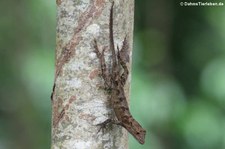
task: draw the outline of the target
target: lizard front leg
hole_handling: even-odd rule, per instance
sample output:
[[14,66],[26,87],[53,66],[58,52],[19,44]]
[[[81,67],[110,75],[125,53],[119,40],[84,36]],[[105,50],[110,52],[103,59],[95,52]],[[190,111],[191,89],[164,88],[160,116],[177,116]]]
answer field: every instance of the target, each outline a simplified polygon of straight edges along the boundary
[[[112,84],[111,79],[112,75],[110,75],[109,70],[107,70],[104,54],[105,50],[105,48],[103,48],[102,53],[100,52],[98,47],[97,42],[98,41],[94,40],[94,47],[96,55],[100,62],[101,71],[101,75],[104,81],[105,88],[106,90],[111,92],[112,88]],[[106,128],[108,124],[113,124],[111,123],[119,125],[120,123],[119,121],[112,119],[108,119],[103,122],[99,124],[96,125],[101,127],[100,128],[98,131],[106,129]],[[111,105],[111,100],[110,103]]]
[[96,125],[101,127],[100,128],[97,133],[101,131],[102,130],[106,129],[109,124],[113,124],[123,126],[122,122],[119,121],[115,119],[108,119],[103,122],[99,124]]

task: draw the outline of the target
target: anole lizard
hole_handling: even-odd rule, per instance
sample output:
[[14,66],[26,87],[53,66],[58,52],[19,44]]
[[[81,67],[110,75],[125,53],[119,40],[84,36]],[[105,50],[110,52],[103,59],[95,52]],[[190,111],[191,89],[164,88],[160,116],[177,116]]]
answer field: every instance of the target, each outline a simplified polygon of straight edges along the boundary
[[127,41],[127,37],[124,38],[122,48],[119,50],[118,46],[117,48],[117,54],[116,52],[114,44],[113,29],[113,10],[114,2],[112,2],[111,11],[110,9],[109,27],[110,49],[112,53],[112,61],[111,68],[107,68],[105,61],[104,55],[105,47],[100,53],[96,40],[94,40],[94,46],[95,52],[100,62],[101,68],[101,74],[105,84],[106,89],[109,91],[110,97],[110,101],[114,111],[117,120],[111,119],[109,119],[98,125],[105,126],[109,123],[111,123],[119,125],[123,127],[134,136],[134,137],[140,144],[144,144],[145,140],[145,136],[146,132],[142,127],[132,116],[129,110],[128,102],[127,101],[124,90],[124,86],[126,82],[129,72],[128,67],[127,69],[126,63],[129,62],[128,45]]

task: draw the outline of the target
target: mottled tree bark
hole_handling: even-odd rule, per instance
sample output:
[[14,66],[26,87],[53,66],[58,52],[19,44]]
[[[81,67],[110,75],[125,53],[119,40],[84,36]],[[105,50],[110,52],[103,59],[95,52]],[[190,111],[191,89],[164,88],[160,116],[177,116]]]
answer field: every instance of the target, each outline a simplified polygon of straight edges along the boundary
[[[126,130],[119,126],[113,125],[103,132],[101,130],[98,134],[99,127],[98,124],[113,116],[113,111],[109,104],[107,92],[102,89],[101,87],[104,83],[100,75],[100,65],[95,53],[94,54],[93,42],[94,38],[98,41],[99,47],[109,47],[109,16],[112,1],[108,0],[57,0],[57,22],[56,55],[56,69],[55,78],[52,96],[52,149],[128,149],[128,135]],[[123,39],[127,34],[130,54],[131,57],[133,32],[133,24],[134,2],[133,0],[114,0],[114,33],[115,45],[121,47]],[[106,61],[108,65],[111,62],[110,51],[106,50],[105,54],[107,58]],[[125,90],[129,100],[129,95],[130,79],[128,79]]]

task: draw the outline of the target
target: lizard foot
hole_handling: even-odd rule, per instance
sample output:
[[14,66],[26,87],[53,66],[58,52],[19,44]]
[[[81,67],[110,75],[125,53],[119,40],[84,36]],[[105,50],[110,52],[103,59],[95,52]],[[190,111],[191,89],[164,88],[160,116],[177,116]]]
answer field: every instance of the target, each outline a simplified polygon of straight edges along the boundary
[[104,130],[106,130],[108,125],[111,124],[122,125],[122,123],[117,120],[112,119],[108,119],[103,122],[99,124],[96,125],[101,127],[100,128],[97,133],[99,133],[102,129],[104,134]]

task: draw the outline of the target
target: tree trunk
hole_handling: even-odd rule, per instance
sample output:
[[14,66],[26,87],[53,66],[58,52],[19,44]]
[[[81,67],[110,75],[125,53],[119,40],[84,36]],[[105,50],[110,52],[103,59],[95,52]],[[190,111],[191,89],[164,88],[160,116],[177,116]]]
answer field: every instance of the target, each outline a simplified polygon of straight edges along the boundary
[[[101,87],[105,84],[100,76],[100,65],[95,53],[94,54],[93,40],[96,39],[100,48],[105,47],[109,47],[109,18],[112,1],[106,0],[57,0],[57,26],[56,49],[56,69],[54,85],[52,95],[52,149],[128,149],[128,135],[126,130],[119,126],[114,125],[103,132],[104,131],[98,131],[100,126],[95,126],[108,118],[112,117],[112,109],[109,104],[108,95]],[[115,45],[121,47],[123,39],[127,34],[129,46],[130,54],[131,57],[133,32],[133,24],[134,2],[133,0],[114,0],[115,4],[114,6],[113,19]],[[125,89],[128,100],[129,98],[130,78],[128,80]],[[107,65],[111,62],[110,51],[105,51]]]

